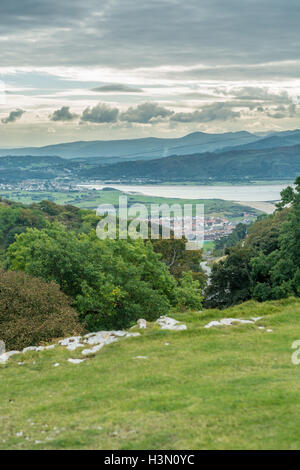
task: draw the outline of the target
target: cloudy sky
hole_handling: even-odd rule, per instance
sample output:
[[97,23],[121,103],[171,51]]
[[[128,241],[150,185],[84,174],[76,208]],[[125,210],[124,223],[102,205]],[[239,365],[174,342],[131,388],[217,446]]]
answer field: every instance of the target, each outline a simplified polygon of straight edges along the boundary
[[300,0],[181,0],[10,0],[0,4],[0,146],[44,145],[66,141],[129,138],[152,136],[180,136],[192,131],[221,132],[240,130],[258,131],[295,129],[300,127],[300,31],[299,26]]

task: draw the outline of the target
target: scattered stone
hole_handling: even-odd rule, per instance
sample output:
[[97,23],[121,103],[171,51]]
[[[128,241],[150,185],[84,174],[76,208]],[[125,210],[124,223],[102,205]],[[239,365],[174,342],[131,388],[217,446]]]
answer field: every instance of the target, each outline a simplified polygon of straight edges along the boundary
[[172,318],[165,316],[161,316],[155,323],[159,325],[160,326],[162,330],[172,330],[177,331],[186,330],[187,328],[185,324],[181,324],[176,320]]
[[20,354],[20,351],[8,351],[10,352],[6,352],[1,355],[0,356],[0,363],[4,363],[12,356],[16,354]]
[[93,354],[99,351],[104,346],[103,342],[102,344],[95,345],[94,347],[86,349],[85,348],[82,352],[83,355],[88,355]]
[[[119,338],[124,338],[140,336],[140,333],[136,332],[131,332],[119,330],[114,331],[101,331],[87,334],[83,336],[75,336],[63,339],[58,342],[59,345],[66,347],[67,350],[73,351],[79,348],[85,348],[82,352],[83,355],[93,354],[97,352],[105,345],[110,344],[119,340]],[[24,348],[22,351],[12,351],[6,352],[0,355],[0,364],[6,362],[11,355],[25,353],[29,351],[34,351],[36,352],[46,350],[55,349],[56,343],[48,346],[32,346]],[[53,365],[55,367],[61,365],[58,363]],[[94,346],[90,348],[85,347],[88,345]],[[35,365],[36,361],[33,362]]]
[[272,329],[268,329],[265,331],[269,332],[273,332],[273,330]]
[[211,321],[211,322],[204,326],[204,328],[210,328],[216,326],[230,326],[234,323],[245,324],[256,324],[254,323],[262,318],[263,317],[252,317],[252,319],[251,320],[247,320],[235,318],[224,318],[220,320]]
[[70,358],[69,357],[68,362],[75,364],[78,364],[83,362],[86,360],[84,359],[74,359]]
[[66,338],[64,339],[59,341],[58,344],[60,344],[62,346],[66,346],[66,349],[73,351],[80,347],[84,347],[84,344],[80,343],[80,341],[82,337],[80,336]]
[[61,366],[60,365],[60,363],[56,363],[52,366],[55,367]]
[[139,359],[148,359],[148,356],[137,356],[134,358]]
[[166,341],[165,346],[169,346],[171,344],[167,342]]
[[22,350],[22,353],[26,353],[28,351],[34,351],[38,352],[39,351],[43,351],[45,348],[42,346],[34,347],[36,346],[29,346],[31,347],[27,347]]
[[141,329],[146,329],[147,325],[147,323],[145,319],[139,319],[137,322],[138,327]]
[[23,435],[23,431],[18,432],[16,433],[16,437],[22,437]]

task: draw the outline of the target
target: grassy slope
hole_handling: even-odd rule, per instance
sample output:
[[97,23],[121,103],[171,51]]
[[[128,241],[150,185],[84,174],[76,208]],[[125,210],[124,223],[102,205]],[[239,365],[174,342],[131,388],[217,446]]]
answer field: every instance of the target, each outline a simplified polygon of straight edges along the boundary
[[[291,363],[291,343],[300,337],[300,300],[290,299],[262,304],[250,302],[222,312],[208,311],[173,315],[187,323],[188,331],[169,332],[150,329],[140,337],[127,339],[103,348],[96,356],[78,365],[65,362],[68,357],[80,357],[80,351],[68,352],[60,348],[39,353],[30,352],[22,356],[15,356],[5,365],[0,366],[0,447],[12,449],[32,448],[163,449],[263,449],[300,449],[300,394],[299,368]],[[207,322],[218,317],[230,316],[246,317],[266,315],[258,324],[274,329],[271,334],[250,325],[206,329],[202,328]],[[138,355],[149,356],[146,360],[134,359]],[[61,367],[52,367],[58,361]],[[18,365],[18,361],[24,361],[24,365]],[[15,436],[22,431],[24,436]]]
[[[113,204],[118,206],[119,202],[119,196],[124,194],[116,189],[115,191],[83,191],[78,193],[66,192],[51,192],[47,191],[41,192],[19,191],[1,191],[0,195],[5,198],[24,203],[29,204],[33,202],[38,202],[44,199],[48,199],[52,200],[58,204],[71,204],[78,207],[88,209],[95,209],[101,204]],[[254,216],[262,213],[258,210],[229,201],[218,199],[206,199],[202,200],[158,197],[139,195],[128,195],[128,202],[130,205],[136,203],[142,203],[150,207],[150,204],[179,204],[182,206],[185,204],[204,204],[205,208],[205,213],[214,216],[224,216],[236,220],[240,220],[242,212],[251,212]]]

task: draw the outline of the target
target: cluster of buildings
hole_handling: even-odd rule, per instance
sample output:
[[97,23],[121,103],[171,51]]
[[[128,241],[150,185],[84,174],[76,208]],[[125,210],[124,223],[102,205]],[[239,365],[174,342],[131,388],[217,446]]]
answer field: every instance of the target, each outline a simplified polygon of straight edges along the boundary
[[[207,218],[203,217],[180,217],[169,217],[151,218],[151,223],[165,228],[166,234],[169,229],[173,232],[175,236],[183,234],[190,240],[203,238],[206,240],[216,240],[229,235],[235,228],[238,222],[232,221],[224,217],[211,217]],[[249,224],[253,221],[250,214],[244,214],[244,218],[241,223]]]
[[74,185],[68,182],[64,182],[53,180],[49,181],[30,180],[24,181],[17,183],[0,183],[0,190],[5,191],[61,191],[80,192],[80,190]]

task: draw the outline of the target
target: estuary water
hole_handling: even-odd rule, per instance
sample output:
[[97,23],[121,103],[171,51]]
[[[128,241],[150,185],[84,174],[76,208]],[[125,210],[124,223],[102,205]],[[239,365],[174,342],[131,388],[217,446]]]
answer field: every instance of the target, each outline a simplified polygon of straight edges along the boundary
[[280,193],[288,184],[256,185],[234,185],[230,186],[200,185],[147,185],[113,184],[86,184],[79,186],[87,188],[101,189],[105,187],[115,188],[125,192],[132,192],[141,193],[145,195],[172,198],[195,199],[219,199],[243,202],[243,201],[262,202],[274,202],[280,200]]

